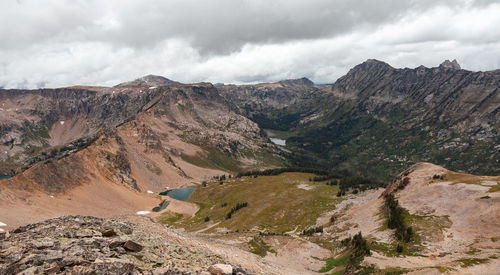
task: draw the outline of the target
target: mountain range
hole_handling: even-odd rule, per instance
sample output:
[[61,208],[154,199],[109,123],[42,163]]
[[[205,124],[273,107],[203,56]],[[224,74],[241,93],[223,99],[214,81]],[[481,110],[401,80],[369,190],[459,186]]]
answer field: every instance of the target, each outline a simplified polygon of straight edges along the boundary
[[[78,86],[31,90],[0,89],[0,273],[37,272],[93,272],[108,264],[121,271],[160,274],[172,272],[206,272],[217,275],[215,268],[229,268],[242,274],[313,274],[329,272],[352,274],[362,272],[385,274],[389,272],[447,272],[493,274],[498,267],[498,216],[500,157],[500,70],[481,72],[463,70],[456,60],[447,60],[437,67],[395,68],[381,61],[370,59],[356,66],[332,84],[319,85],[306,78],[250,85],[198,83],[184,84],[161,76],[149,75],[111,87]],[[186,200],[169,197],[168,191],[190,187],[193,193]],[[169,260],[162,251],[177,255]],[[154,228],[156,237],[147,228]]]

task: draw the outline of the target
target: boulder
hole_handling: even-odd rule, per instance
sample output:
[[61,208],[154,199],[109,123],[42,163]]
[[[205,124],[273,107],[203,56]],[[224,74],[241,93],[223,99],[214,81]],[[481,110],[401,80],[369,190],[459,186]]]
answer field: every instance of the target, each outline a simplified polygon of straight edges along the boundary
[[228,275],[233,273],[233,269],[231,265],[223,264],[214,264],[208,268],[208,271],[213,275]]
[[106,229],[108,230],[104,230],[102,233],[102,236],[105,237],[113,237],[117,235],[117,233],[112,229]]
[[123,246],[123,248],[124,248],[129,251],[134,252],[140,252],[143,248],[143,246],[135,242],[129,240],[128,242],[127,240]]

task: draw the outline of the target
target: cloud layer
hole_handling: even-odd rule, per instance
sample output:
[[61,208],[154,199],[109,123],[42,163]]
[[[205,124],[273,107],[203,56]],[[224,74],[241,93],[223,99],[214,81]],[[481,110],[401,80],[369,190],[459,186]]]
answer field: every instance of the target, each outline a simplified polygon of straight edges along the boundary
[[233,83],[265,82],[305,76],[317,82],[332,82],[347,72],[353,66],[369,58],[376,58],[387,62],[396,67],[437,66],[442,60],[457,58],[463,67],[472,70],[500,69],[500,1],[474,0],[387,0],[383,1],[363,0],[307,0],[302,1],[284,0],[273,1],[255,0],[214,0],[210,1],[176,0],[162,1],[100,0],[4,0],[0,5],[0,87],[15,88],[55,87],[75,84],[96,85],[112,85],[148,74],[157,74],[183,82],[196,82],[203,81]]

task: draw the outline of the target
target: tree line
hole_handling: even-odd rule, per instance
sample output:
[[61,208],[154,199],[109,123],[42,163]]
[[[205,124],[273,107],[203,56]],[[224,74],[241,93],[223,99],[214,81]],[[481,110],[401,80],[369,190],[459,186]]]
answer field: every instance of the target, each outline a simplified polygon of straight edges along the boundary
[[239,178],[246,176],[264,176],[279,175],[283,173],[290,172],[312,173],[313,174],[325,176],[331,174],[331,172],[326,170],[314,168],[300,167],[285,167],[283,168],[279,168],[263,170],[258,170],[243,172],[238,173],[236,177]]
[[236,206],[232,207],[230,211],[227,213],[225,218],[228,219],[230,219],[234,213],[242,208],[247,207],[248,205],[247,201],[242,203],[237,203]]
[[383,187],[385,187],[385,183],[372,180],[367,178],[359,177],[348,176],[342,178],[330,181],[325,184],[332,186],[339,185],[339,190],[337,194],[338,197],[346,195],[346,194],[349,189],[353,189],[353,193],[355,194],[361,191]]
[[406,242],[410,242],[414,237],[414,233],[412,227],[407,226],[404,220],[404,210],[399,204],[399,203],[392,194],[385,195],[385,207],[388,213],[388,228],[395,229],[395,237],[399,240]]

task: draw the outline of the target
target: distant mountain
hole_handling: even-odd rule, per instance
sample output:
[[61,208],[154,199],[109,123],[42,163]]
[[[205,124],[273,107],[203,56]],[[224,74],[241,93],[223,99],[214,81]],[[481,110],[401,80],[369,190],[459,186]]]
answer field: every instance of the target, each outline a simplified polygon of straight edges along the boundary
[[356,66],[332,85],[311,86],[309,82],[291,87],[282,84],[245,86],[224,86],[223,94],[241,108],[246,115],[263,127],[287,132],[287,147],[295,148],[294,152],[302,152],[295,160],[299,162],[311,155],[325,166],[348,170],[365,175],[385,179],[419,161],[431,161],[451,169],[486,174],[496,174],[500,172],[500,71],[474,72],[461,69],[456,60],[443,62],[439,67],[429,68],[424,67],[397,69],[384,62],[371,59]]
[[293,86],[304,87],[302,86],[310,87],[314,86],[314,83],[310,80],[308,78],[302,77],[304,78],[296,79],[292,79],[279,81],[278,83],[282,84],[284,86]]
[[306,78],[279,81],[275,83],[264,83],[253,85],[220,85],[216,87],[222,95],[241,107],[244,107],[245,104],[251,104],[256,106],[253,108],[280,107],[284,107],[308,97],[317,90],[312,81]]
[[117,85],[114,87],[141,86],[147,86],[152,87],[163,86],[174,85],[178,85],[182,84],[182,83],[174,81],[171,80],[162,76],[152,75],[149,75],[145,76],[129,82],[125,82]]

